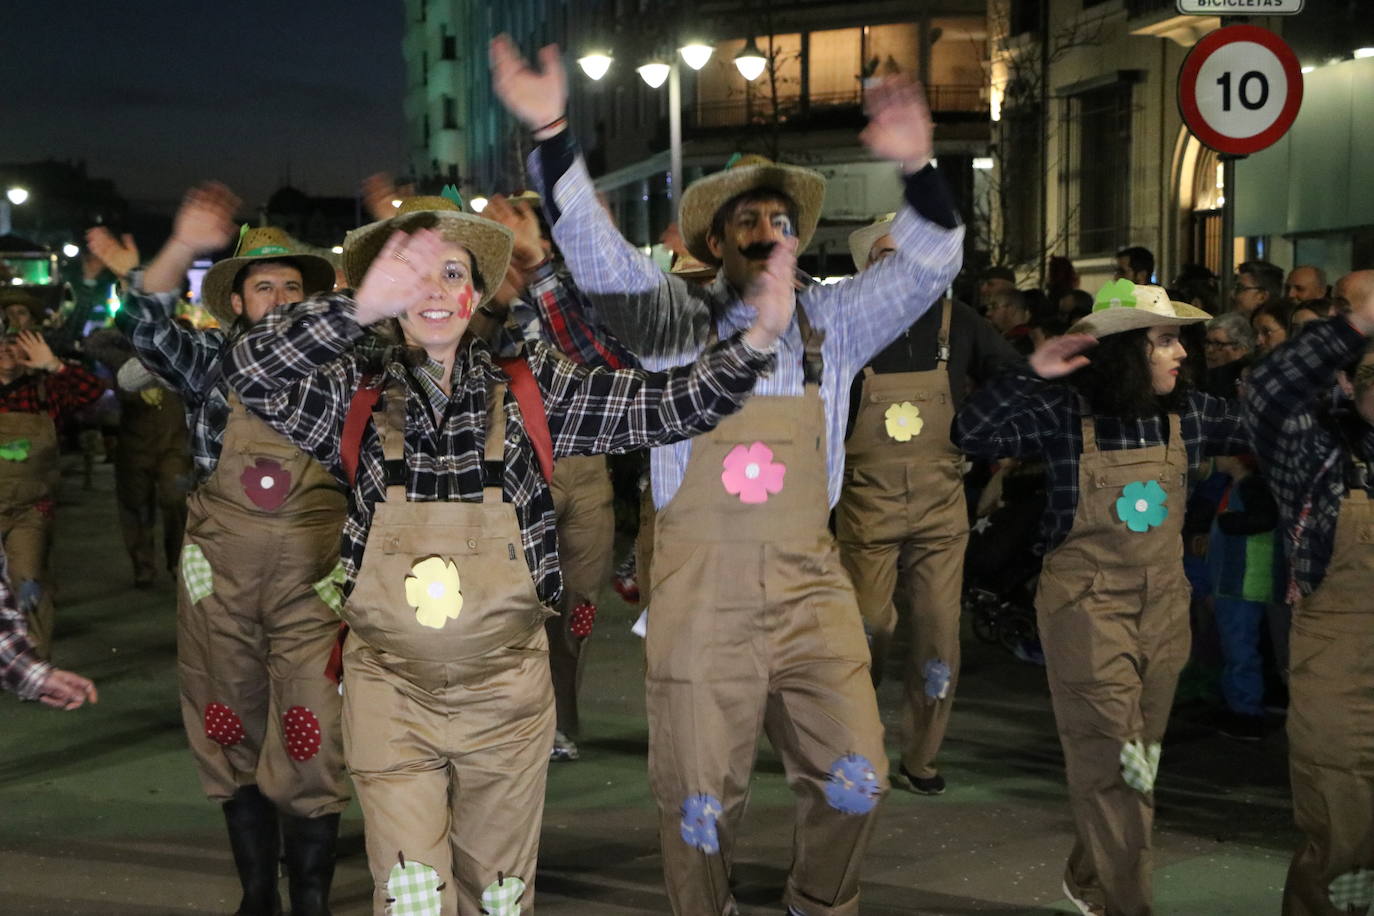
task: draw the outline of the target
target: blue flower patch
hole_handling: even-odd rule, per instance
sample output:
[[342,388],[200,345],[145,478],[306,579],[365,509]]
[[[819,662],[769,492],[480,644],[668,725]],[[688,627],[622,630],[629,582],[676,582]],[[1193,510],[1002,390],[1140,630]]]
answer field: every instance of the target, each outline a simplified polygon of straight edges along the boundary
[[932,700],[944,699],[948,694],[952,676],[949,666],[940,659],[928,659],[922,667],[922,674],[924,681],[924,690],[926,697]]
[[827,802],[834,808],[846,814],[863,815],[874,809],[881,794],[881,789],[875,769],[870,761],[862,755],[848,754],[838,759],[830,768],[825,791]]
[[689,797],[682,806],[681,837],[686,844],[708,854],[718,853],[720,848],[717,826],[717,820],[724,810],[721,802],[713,796],[706,794],[698,794]]

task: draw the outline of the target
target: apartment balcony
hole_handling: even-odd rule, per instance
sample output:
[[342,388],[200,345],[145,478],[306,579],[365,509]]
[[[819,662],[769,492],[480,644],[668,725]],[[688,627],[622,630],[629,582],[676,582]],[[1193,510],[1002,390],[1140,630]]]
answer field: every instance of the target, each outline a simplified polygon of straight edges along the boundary
[[[776,108],[776,123],[785,130],[805,131],[835,128],[860,128],[867,122],[863,112],[862,91],[857,88],[851,92],[814,93],[804,100],[794,95],[779,97]],[[689,131],[703,133],[736,129],[749,126],[772,125],[775,121],[775,108],[770,98],[762,94],[722,101],[702,103],[687,108],[684,126]],[[986,120],[989,116],[986,88],[980,85],[937,85],[925,86],[928,102],[936,121]]]

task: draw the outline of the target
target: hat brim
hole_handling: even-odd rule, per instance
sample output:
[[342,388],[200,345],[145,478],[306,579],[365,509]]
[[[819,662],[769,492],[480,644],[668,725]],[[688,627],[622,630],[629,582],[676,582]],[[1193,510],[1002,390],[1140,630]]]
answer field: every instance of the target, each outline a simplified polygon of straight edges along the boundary
[[1089,334],[1097,338],[1128,331],[1160,326],[1180,326],[1209,320],[1214,316],[1189,304],[1171,301],[1175,315],[1165,315],[1150,310],[1131,307],[1116,307],[1099,310],[1079,319],[1067,332],[1073,334]]
[[893,220],[889,219],[859,229],[850,234],[848,241],[851,255],[856,271],[862,271],[867,267],[869,255],[874,244],[885,235],[891,234]]
[[815,233],[825,196],[825,178],[818,172],[800,167],[777,164],[767,164],[729,168],[697,180],[688,187],[682,197],[679,216],[679,226],[686,247],[693,256],[708,264],[719,264],[719,259],[711,252],[707,239],[713,218],[722,205],[745,191],[764,189],[780,192],[792,200],[797,208],[798,224],[795,228],[798,241],[798,254],[806,249]]
[[231,297],[235,278],[244,267],[259,261],[282,261],[294,263],[301,272],[304,292],[306,297],[333,289],[335,278],[334,267],[324,258],[315,255],[290,252],[292,253],[245,256],[227,258],[213,264],[202,279],[201,300],[207,311],[223,325],[231,324],[237,317],[232,305]]
[[512,254],[514,237],[511,230],[491,220],[459,211],[423,210],[403,214],[362,227],[349,234],[345,241],[343,265],[349,284],[355,288],[360,285],[369,267],[392,234],[398,230],[410,234],[422,229],[433,229],[446,241],[459,245],[469,252],[483,289],[479,306],[488,302],[504,281]]

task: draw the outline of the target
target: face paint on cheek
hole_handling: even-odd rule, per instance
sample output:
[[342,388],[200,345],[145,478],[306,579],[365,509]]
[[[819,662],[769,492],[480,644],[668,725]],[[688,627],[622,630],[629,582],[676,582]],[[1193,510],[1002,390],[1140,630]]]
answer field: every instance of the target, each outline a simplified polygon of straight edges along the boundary
[[456,313],[459,318],[464,319],[470,319],[474,310],[474,302],[475,298],[473,285],[468,284],[458,293],[457,302],[458,307]]

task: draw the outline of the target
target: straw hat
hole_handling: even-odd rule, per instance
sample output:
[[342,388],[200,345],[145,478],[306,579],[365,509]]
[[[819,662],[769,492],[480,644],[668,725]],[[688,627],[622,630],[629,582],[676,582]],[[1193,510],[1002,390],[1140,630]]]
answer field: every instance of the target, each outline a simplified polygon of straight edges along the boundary
[[895,213],[889,213],[867,226],[859,229],[850,234],[848,242],[851,254],[856,270],[861,271],[867,267],[869,255],[874,244],[885,235],[889,234],[893,222],[895,218]]
[[721,171],[697,180],[688,186],[681,199],[679,223],[684,243],[693,256],[707,264],[720,263],[710,250],[707,239],[713,218],[722,205],[743,192],[758,189],[768,189],[780,192],[796,203],[799,224],[795,229],[798,240],[798,253],[805,250],[817,228],[825,193],[825,178],[818,172],[804,168],[776,163],[761,156],[748,155],[735,158]]
[[286,260],[294,263],[301,271],[305,296],[332,290],[334,282],[334,268],[326,259],[306,253],[296,241],[282,229],[275,227],[245,227],[241,233],[233,256],[215,263],[206,273],[202,281],[201,294],[204,307],[223,325],[231,324],[237,318],[230,299],[235,278],[245,266],[259,260]]
[[484,292],[478,305],[486,303],[497,291],[505,277],[512,253],[514,236],[511,230],[491,220],[461,211],[459,205],[447,197],[421,196],[403,200],[395,216],[367,225],[349,233],[344,242],[343,266],[349,283],[356,288],[360,285],[367,270],[393,232],[400,231],[410,234],[424,228],[434,229],[447,241],[460,245],[471,254],[476,273],[481,279]]
[[688,253],[676,256],[668,273],[689,280],[699,281],[714,278],[718,271],[718,267],[702,262],[691,254]]
[[1209,320],[1213,316],[1191,305],[1170,300],[1165,290],[1157,286],[1137,285],[1125,278],[1106,284],[1098,293],[1093,311],[1070,327],[1070,333],[1084,333],[1099,337],[1127,331],[1163,325],[1180,325]]
[[21,305],[27,308],[36,323],[42,323],[60,304],[62,286],[41,287],[29,286],[12,286],[0,289],[0,319],[2,319],[4,310],[12,305]]

